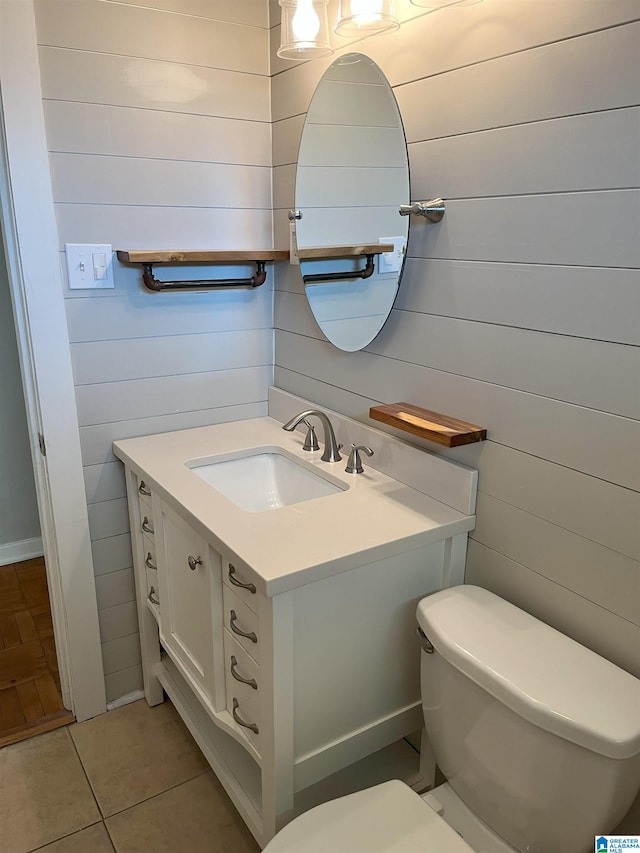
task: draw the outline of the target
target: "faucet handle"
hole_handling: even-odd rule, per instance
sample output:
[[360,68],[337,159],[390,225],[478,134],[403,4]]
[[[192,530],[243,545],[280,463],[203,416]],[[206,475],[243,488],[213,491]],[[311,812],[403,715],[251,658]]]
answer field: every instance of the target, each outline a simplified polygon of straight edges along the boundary
[[313,424],[312,424],[305,418],[303,422],[307,428],[307,432],[302,449],[306,451],[314,451],[319,450],[319,445]]
[[360,451],[363,451],[370,457],[374,455],[374,451],[370,447],[362,445],[358,446],[352,443],[352,448],[350,452],[345,470],[348,473],[361,474],[364,470],[360,455]]

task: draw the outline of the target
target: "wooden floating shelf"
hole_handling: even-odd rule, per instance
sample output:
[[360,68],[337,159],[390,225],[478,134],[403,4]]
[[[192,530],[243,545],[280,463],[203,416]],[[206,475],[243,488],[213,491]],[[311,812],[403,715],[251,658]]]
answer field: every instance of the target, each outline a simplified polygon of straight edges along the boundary
[[487,433],[486,429],[457,419],[404,402],[371,407],[369,414],[372,419],[436,443],[446,447],[455,447],[485,440]]
[[205,251],[169,251],[151,250],[117,251],[118,260],[127,263],[145,263],[149,264],[166,263],[172,264],[181,263],[211,263],[270,262],[289,259],[289,252],[284,250],[262,249],[255,250],[227,250]]
[[302,248],[298,248],[298,256],[300,260],[359,257],[370,255],[376,255],[389,252],[393,252],[395,248],[393,244],[389,244],[373,243],[375,244],[343,246],[326,246]]

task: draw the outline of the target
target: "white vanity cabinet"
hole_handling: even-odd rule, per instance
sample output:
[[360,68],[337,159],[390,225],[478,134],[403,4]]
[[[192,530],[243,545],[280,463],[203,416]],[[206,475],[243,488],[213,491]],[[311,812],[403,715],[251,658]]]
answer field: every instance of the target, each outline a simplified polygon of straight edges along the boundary
[[[280,436],[280,423],[261,420],[117,442],[114,451],[125,463],[134,556],[145,692],[149,704],[159,704],[167,693],[258,842],[264,844],[299,811],[328,797],[325,779],[422,728],[419,676],[420,643],[415,635],[417,602],[429,593],[463,579],[467,531],[473,527],[473,516],[435,502],[373,470],[365,478],[345,478],[346,492],[280,510],[252,513],[236,508],[190,472],[186,462],[206,456],[201,447],[223,448],[247,428],[255,446],[272,446],[278,439],[298,453],[301,437]],[[180,464],[171,465],[173,441]],[[350,530],[350,516],[358,523]]]
[[[153,533],[135,532],[141,625],[145,624],[143,658],[147,699],[153,704],[163,700],[161,685],[174,702],[258,840],[264,844],[296,811],[296,793],[420,728],[419,645],[414,634],[417,600],[441,587],[444,567],[451,550],[444,541],[395,555],[269,597],[258,591],[249,571],[237,568],[234,555],[223,556],[163,499],[153,495]],[[147,537],[154,537],[160,605],[155,607],[148,593]],[[129,470],[128,481],[136,489],[140,479]],[[247,754],[238,761],[237,745]],[[131,503],[139,507],[135,491]]]

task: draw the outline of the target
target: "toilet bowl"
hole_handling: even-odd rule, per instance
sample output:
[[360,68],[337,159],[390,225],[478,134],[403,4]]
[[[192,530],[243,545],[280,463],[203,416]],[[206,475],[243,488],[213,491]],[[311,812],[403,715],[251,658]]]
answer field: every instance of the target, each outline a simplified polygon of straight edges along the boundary
[[437,592],[418,603],[417,619],[424,637],[421,665],[422,707],[430,743],[447,783],[421,797],[397,779],[321,805],[292,821],[265,847],[265,853],[471,853],[553,853],[585,853],[596,835],[607,835],[625,815],[640,787],[640,681],[556,630],[482,588],[465,585]]

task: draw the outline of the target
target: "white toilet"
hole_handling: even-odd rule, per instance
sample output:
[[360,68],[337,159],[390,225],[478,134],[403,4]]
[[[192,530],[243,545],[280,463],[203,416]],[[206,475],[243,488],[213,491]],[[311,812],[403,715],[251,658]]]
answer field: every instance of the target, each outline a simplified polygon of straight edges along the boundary
[[593,849],[594,836],[609,834],[627,812],[640,786],[640,680],[484,589],[466,585],[437,592],[418,603],[417,619],[425,636],[421,658],[422,702],[427,733],[438,765],[448,781],[421,797],[400,781],[391,781],[318,806],[289,823],[266,847],[264,853],[481,853],[583,853]]

